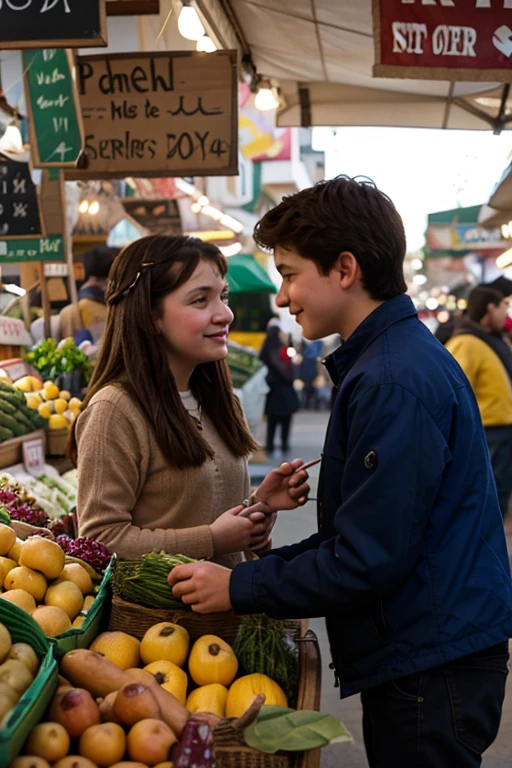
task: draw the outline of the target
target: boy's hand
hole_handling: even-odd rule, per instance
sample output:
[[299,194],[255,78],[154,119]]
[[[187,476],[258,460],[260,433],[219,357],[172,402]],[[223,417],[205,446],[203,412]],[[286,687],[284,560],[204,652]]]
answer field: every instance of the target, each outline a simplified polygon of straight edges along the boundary
[[169,573],[168,581],[171,586],[174,597],[181,599],[184,604],[191,606],[193,611],[200,613],[211,613],[232,610],[229,594],[229,585],[231,574],[231,570],[217,564],[208,562],[200,562],[177,566]]
[[298,458],[289,462],[285,462],[268,474],[255,493],[256,500],[265,503],[274,511],[294,509],[306,503],[310,488],[307,482],[309,476],[306,470],[295,472],[304,462]]

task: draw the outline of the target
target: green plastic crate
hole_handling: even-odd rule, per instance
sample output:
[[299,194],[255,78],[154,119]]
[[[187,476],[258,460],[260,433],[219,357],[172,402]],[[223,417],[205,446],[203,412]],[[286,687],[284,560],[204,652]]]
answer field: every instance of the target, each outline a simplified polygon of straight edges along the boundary
[[7,767],[21,751],[26,740],[33,729],[42,719],[56,690],[58,682],[58,667],[50,641],[29,615],[13,604],[0,599],[0,620],[9,630],[13,643],[23,642],[32,646],[41,661],[41,666],[33,683],[23,695],[0,729],[0,766]]
[[55,645],[57,657],[60,658],[68,652],[80,648],[88,648],[99,633],[100,633],[106,610],[108,610],[110,605],[109,590],[109,583],[113,572],[115,557],[113,555],[105,572],[92,607],[88,612],[85,620],[80,628],[72,629],[50,640]]

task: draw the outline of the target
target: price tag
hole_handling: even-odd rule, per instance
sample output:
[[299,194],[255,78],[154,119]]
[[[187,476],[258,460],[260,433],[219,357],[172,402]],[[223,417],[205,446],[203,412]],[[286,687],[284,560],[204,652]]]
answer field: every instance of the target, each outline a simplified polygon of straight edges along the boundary
[[35,477],[39,477],[44,474],[45,458],[45,446],[43,438],[39,438],[23,442],[23,457],[25,469],[27,472]]

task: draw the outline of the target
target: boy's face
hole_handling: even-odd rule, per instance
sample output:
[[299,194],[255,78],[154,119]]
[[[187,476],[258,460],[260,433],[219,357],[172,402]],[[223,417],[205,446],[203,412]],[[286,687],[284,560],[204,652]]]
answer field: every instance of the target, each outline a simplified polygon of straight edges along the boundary
[[339,333],[340,319],[343,313],[343,292],[340,285],[340,273],[334,269],[326,276],[320,274],[315,263],[302,257],[295,251],[276,246],[274,258],[277,269],[283,277],[283,282],[276,299],[278,307],[288,307],[290,312],[302,328],[304,337],[311,340],[320,339],[335,333]]

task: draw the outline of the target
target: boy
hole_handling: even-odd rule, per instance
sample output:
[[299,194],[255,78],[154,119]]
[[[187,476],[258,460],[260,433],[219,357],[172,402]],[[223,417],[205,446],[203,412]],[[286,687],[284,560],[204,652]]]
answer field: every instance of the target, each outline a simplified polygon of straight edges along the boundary
[[338,391],[325,441],[318,493],[318,533],[298,544],[271,551],[258,560],[240,564],[231,572],[209,562],[176,567],[168,577],[174,593],[199,612],[233,609],[238,613],[265,613],[277,617],[326,617],[331,650],[342,698],[361,691],[365,744],[371,768],[470,768],[481,765],[481,755],[495,738],[499,727],[507,670],[507,639],[512,636],[512,584],[501,515],[479,411],[470,386],[460,367],[421,323],[406,290],[402,267],[406,246],[402,220],[390,200],[369,182],[338,177],[288,198],[262,218],[255,231],[257,244],[272,249],[283,283],[276,302],[296,316],[306,338],[315,340],[338,332],[345,343],[325,362]]

